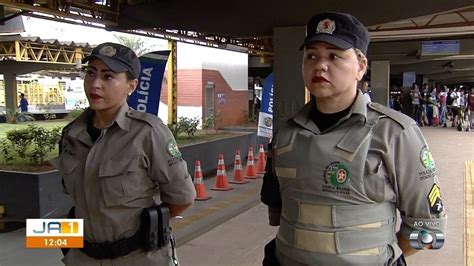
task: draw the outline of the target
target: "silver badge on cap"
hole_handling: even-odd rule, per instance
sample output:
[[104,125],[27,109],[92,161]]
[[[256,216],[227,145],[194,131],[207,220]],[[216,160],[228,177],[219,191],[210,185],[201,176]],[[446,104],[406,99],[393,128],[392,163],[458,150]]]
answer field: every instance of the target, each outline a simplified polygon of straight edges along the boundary
[[318,33],[323,33],[332,34],[335,30],[336,26],[334,21],[330,19],[324,19],[318,23],[316,31]]
[[106,46],[102,47],[99,51],[99,54],[102,55],[110,57],[113,57],[116,53],[116,49],[114,47],[110,46]]

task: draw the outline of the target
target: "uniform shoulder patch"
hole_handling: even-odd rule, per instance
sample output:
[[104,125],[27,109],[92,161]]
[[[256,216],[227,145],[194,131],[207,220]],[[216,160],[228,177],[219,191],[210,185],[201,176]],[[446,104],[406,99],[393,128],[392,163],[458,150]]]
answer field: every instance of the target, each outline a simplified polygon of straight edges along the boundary
[[153,127],[157,126],[158,124],[162,123],[161,119],[159,117],[146,113],[131,109],[132,110],[127,111],[126,115],[131,118],[142,121],[148,124]]
[[415,121],[409,117],[402,113],[389,108],[382,105],[378,103],[372,102],[371,102],[366,105],[370,108],[375,111],[385,115],[391,119],[395,121],[402,126],[403,129],[407,128],[407,127],[415,124]]

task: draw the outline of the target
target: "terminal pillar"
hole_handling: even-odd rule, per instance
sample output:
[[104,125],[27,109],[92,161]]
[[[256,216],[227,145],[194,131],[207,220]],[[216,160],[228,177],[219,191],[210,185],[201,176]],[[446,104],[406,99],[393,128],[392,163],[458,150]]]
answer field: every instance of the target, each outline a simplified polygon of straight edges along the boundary
[[371,61],[371,81],[372,101],[381,104],[385,106],[389,106],[389,97],[390,65],[389,61]]
[[170,50],[170,54],[168,60],[167,74],[168,88],[168,125],[177,124],[177,41],[168,40],[168,49]]
[[17,89],[16,74],[10,73],[5,73],[3,74],[4,78],[5,98],[6,107],[7,109],[16,110],[18,105],[18,96]]
[[301,71],[303,51],[300,51],[299,48],[303,42],[306,34],[306,29],[303,25],[299,27],[278,27],[273,29],[273,44],[274,58],[273,62],[274,78],[274,108],[273,130],[274,134],[283,120],[290,117],[300,109],[305,103],[305,88]]

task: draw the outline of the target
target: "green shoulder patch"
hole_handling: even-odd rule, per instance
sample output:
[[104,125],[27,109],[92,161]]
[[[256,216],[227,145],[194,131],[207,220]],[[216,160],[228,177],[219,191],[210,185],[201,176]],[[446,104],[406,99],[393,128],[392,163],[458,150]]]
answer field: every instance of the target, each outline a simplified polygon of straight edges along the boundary
[[435,163],[431,153],[428,147],[428,146],[425,145],[421,150],[420,153],[420,160],[423,166],[427,169],[431,170],[435,168]]
[[181,153],[178,148],[178,146],[175,140],[173,139],[174,140],[169,140],[166,146],[168,153],[173,157],[181,157]]

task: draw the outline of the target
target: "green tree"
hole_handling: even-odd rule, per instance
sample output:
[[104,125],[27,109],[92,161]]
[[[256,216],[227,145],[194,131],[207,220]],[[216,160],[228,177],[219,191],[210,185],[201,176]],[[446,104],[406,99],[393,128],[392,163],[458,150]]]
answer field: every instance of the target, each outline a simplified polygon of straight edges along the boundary
[[137,36],[124,36],[114,35],[115,38],[123,45],[128,47],[134,51],[137,55],[138,57],[149,52],[153,49],[153,46],[146,47],[145,45],[145,41],[141,38]]

